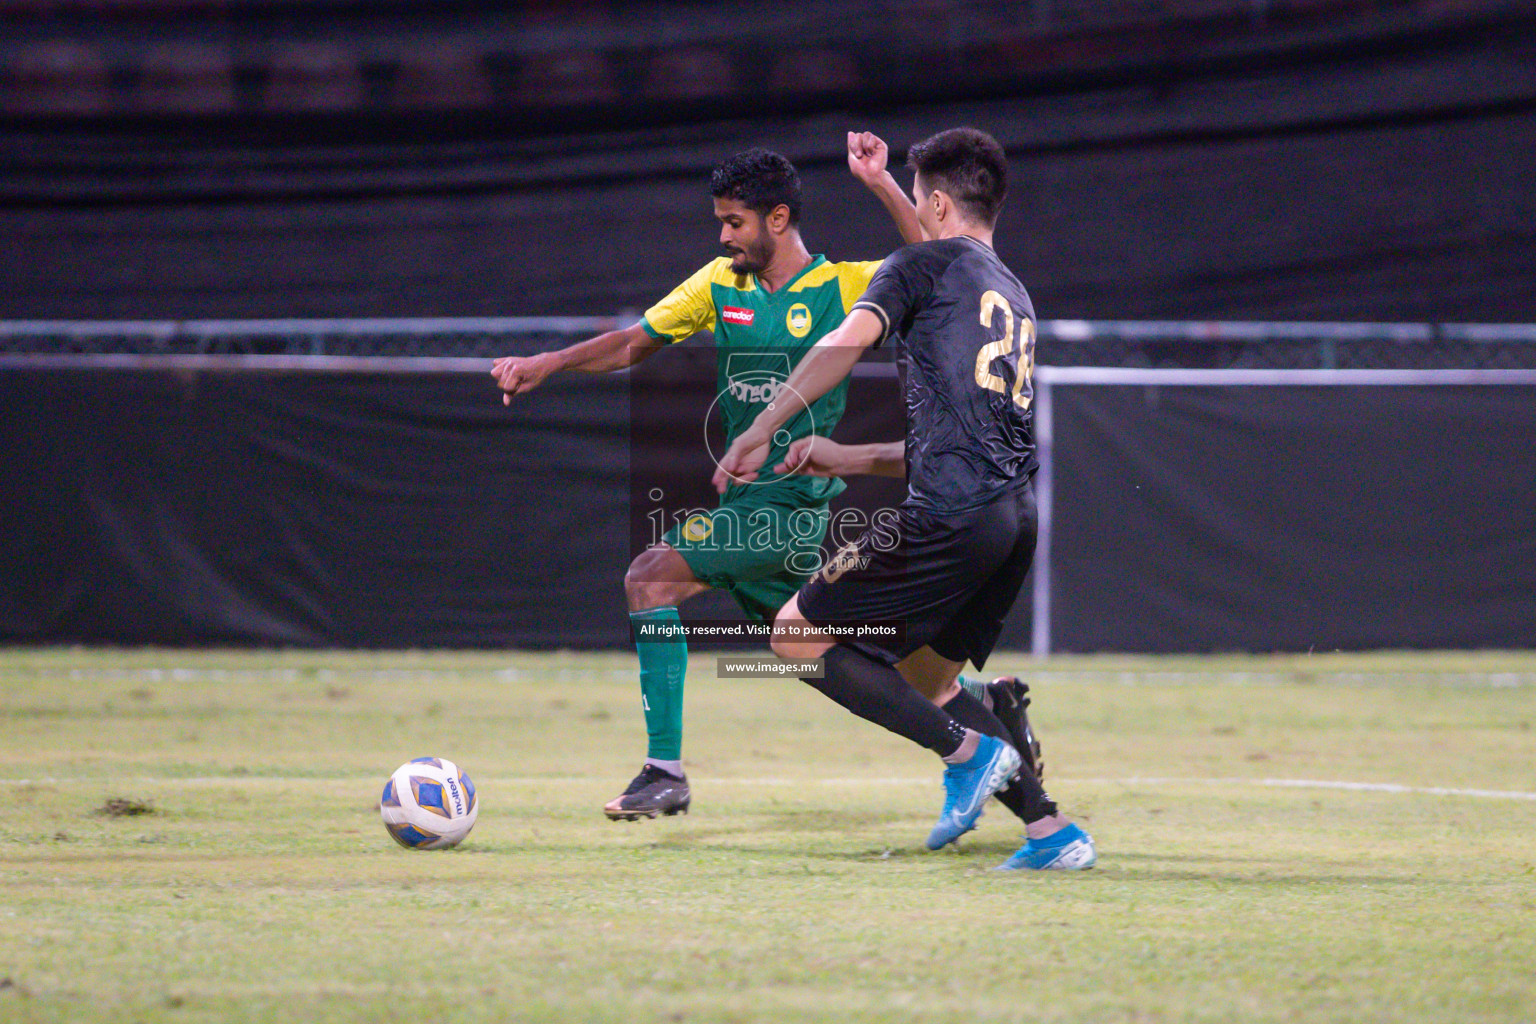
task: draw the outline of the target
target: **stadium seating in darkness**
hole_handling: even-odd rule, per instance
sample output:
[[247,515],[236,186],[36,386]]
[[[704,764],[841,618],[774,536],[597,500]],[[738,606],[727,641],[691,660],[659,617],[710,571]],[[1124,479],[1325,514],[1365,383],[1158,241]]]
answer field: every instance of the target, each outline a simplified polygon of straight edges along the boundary
[[443,109],[484,108],[491,99],[487,74],[482,68],[480,48],[470,46],[454,47],[445,45],[428,49],[412,50],[399,64],[392,97],[393,105],[410,109]]
[[356,53],[338,46],[324,43],[289,44],[273,54],[270,65],[271,72],[266,91],[265,109],[280,111],[319,112],[354,110],[363,105],[364,90]]
[[233,68],[227,49],[194,44],[162,47],[150,52],[146,57],[137,87],[129,102],[132,108],[153,113],[178,114],[199,114],[228,112],[234,108]]
[[743,10],[695,3],[628,5],[589,0],[526,0],[508,5],[448,4],[417,20],[406,0],[0,0],[10,46],[0,57],[0,114],[45,116],[180,115],[470,109],[512,111],[536,121],[551,110],[602,112],[606,106],[760,104],[776,94],[806,99],[855,92],[872,99],[941,93],[987,97],[1023,88],[1042,76],[1131,67],[1189,44],[1264,49],[1266,36],[1280,52],[1318,38],[1345,40],[1435,29],[1464,22],[1527,17],[1512,0],[997,0],[874,2],[870,0],[830,0],[755,20]]
[[569,50],[560,52],[531,54],[521,59],[518,77],[520,98],[525,102],[540,105],[553,105],[612,102],[618,94],[608,63],[602,54],[591,50]]
[[7,114],[93,115],[107,112],[111,107],[108,66],[101,52],[93,47],[69,41],[47,41],[28,46],[13,58],[4,88],[0,88],[0,110]]
[[859,87],[861,77],[853,56],[847,53],[827,50],[792,50],[782,54],[774,65],[769,82],[771,90],[789,93],[805,93],[849,90]]
[[660,51],[648,64],[644,91],[647,98],[666,100],[706,99],[730,95],[736,89],[736,77],[728,57],[715,48],[691,48]]

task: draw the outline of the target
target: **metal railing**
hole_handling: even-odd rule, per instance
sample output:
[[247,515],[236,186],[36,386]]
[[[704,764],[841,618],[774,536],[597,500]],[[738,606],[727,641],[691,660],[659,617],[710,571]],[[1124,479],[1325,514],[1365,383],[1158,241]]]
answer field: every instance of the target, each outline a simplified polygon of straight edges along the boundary
[[[1331,322],[1042,320],[1038,328],[1040,365],[1139,368],[1244,369],[1536,369],[1536,324]],[[117,356],[122,357],[212,356],[483,359],[542,351],[634,322],[636,314],[601,317],[508,317],[106,321],[0,321],[0,357],[13,364],[23,357]]]

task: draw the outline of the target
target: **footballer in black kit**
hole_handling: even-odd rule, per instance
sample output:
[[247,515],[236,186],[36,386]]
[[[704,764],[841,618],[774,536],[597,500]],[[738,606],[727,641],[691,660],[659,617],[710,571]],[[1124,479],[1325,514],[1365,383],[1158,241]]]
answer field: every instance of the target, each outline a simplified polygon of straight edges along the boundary
[[[1030,480],[1036,468],[1031,422],[1035,321],[1029,294],[992,249],[993,232],[1006,189],[1007,160],[996,140],[972,128],[942,132],[911,148],[908,164],[915,172],[913,192],[924,239],[889,256],[841,325],[818,342],[791,374],[785,390],[812,402],[842,379],[867,349],[899,335],[906,362],[906,436],[903,443],[845,446],[814,435],[795,441],[775,471],[846,475],[863,472],[907,478],[893,545],[873,530],[839,552],[779,611],[772,649],[785,658],[822,658],[824,675],[804,680],[850,711],[932,750],[945,761],[946,803],[926,845],[937,850],[975,827],[987,798],[1003,789],[1025,824],[1027,843],[1000,867],[1007,869],[1083,869],[1097,861],[1092,838],[1059,812],[992,711],[963,692],[937,705],[922,698],[892,666],[906,657],[925,658],[953,680],[967,661],[984,664],[1026,576],[1034,552],[1037,514]],[[776,432],[798,407],[787,401],[770,404],[720,459],[715,485],[756,478]],[[896,621],[905,626],[900,636],[852,635],[849,625]]]
[[873,535],[864,535],[853,552],[839,552],[798,595],[804,620],[819,626],[897,619],[906,625],[898,642],[861,641],[865,649],[879,649],[891,664],[926,645],[948,660],[984,666],[1030,566],[1035,548],[1036,509],[1030,481],[1036,468],[1031,423],[1034,310],[1025,288],[986,244],[964,236],[906,246],[888,259],[854,309],[869,309],[881,320],[880,342],[899,334],[906,362],[905,402],[908,428],[903,457],[908,490],[899,512],[899,542],[881,551]]

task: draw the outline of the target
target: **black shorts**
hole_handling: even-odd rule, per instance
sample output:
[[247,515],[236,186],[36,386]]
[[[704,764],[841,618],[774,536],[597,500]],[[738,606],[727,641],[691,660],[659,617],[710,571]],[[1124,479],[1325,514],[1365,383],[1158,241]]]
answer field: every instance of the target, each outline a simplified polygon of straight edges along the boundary
[[894,535],[876,526],[833,556],[798,593],[799,609],[807,621],[822,628],[870,623],[901,623],[900,635],[889,640],[871,636],[849,644],[892,664],[926,645],[948,660],[985,665],[1030,568],[1036,543],[1037,513],[1032,487],[1025,485],[976,510],[960,513],[934,513],[902,506]]

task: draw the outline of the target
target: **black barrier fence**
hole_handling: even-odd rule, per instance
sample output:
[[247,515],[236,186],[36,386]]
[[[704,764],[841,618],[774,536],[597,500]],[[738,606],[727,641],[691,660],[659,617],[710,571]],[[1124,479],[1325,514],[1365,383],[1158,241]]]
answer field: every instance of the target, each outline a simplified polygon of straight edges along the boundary
[[1322,651],[1385,648],[1531,647],[1536,641],[1536,373],[1486,371],[1210,371],[1048,367],[1040,369],[1037,434],[1047,449],[1038,486],[1045,515],[1034,583],[1034,651]]
[[[630,642],[621,581],[636,544],[628,464],[641,451],[673,475],[679,500],[708,499],[710,464],[690,415],[672,431],[632,432],[631,387],[670,389],[684,409],[716,381],[691,371],[700,355],[646,363],[643,375],[557,378],[504,409],[481,361],[320,361],[331,373],[240,358],[23,368],[15,359],[0,370],[0,641],[21,644],[337,645],[351,647],[610,647]],[[1533,647],[1536,634],[1536,372],[1490,370],[1352,371],[1136,370],[1039,366],[1037,373],[1042,538],[1035,570],[1008,623],[1001,645],[1047,652]],[[891,364],[872,364],[856,377],[838,439],[863,442],[897,436],[903,430]],[[878,507],[900,497],[889,481],[857,481],[832,507]],[[713,593],[687,606],[689,616],[710,622],[742,619],[729,598]]]

